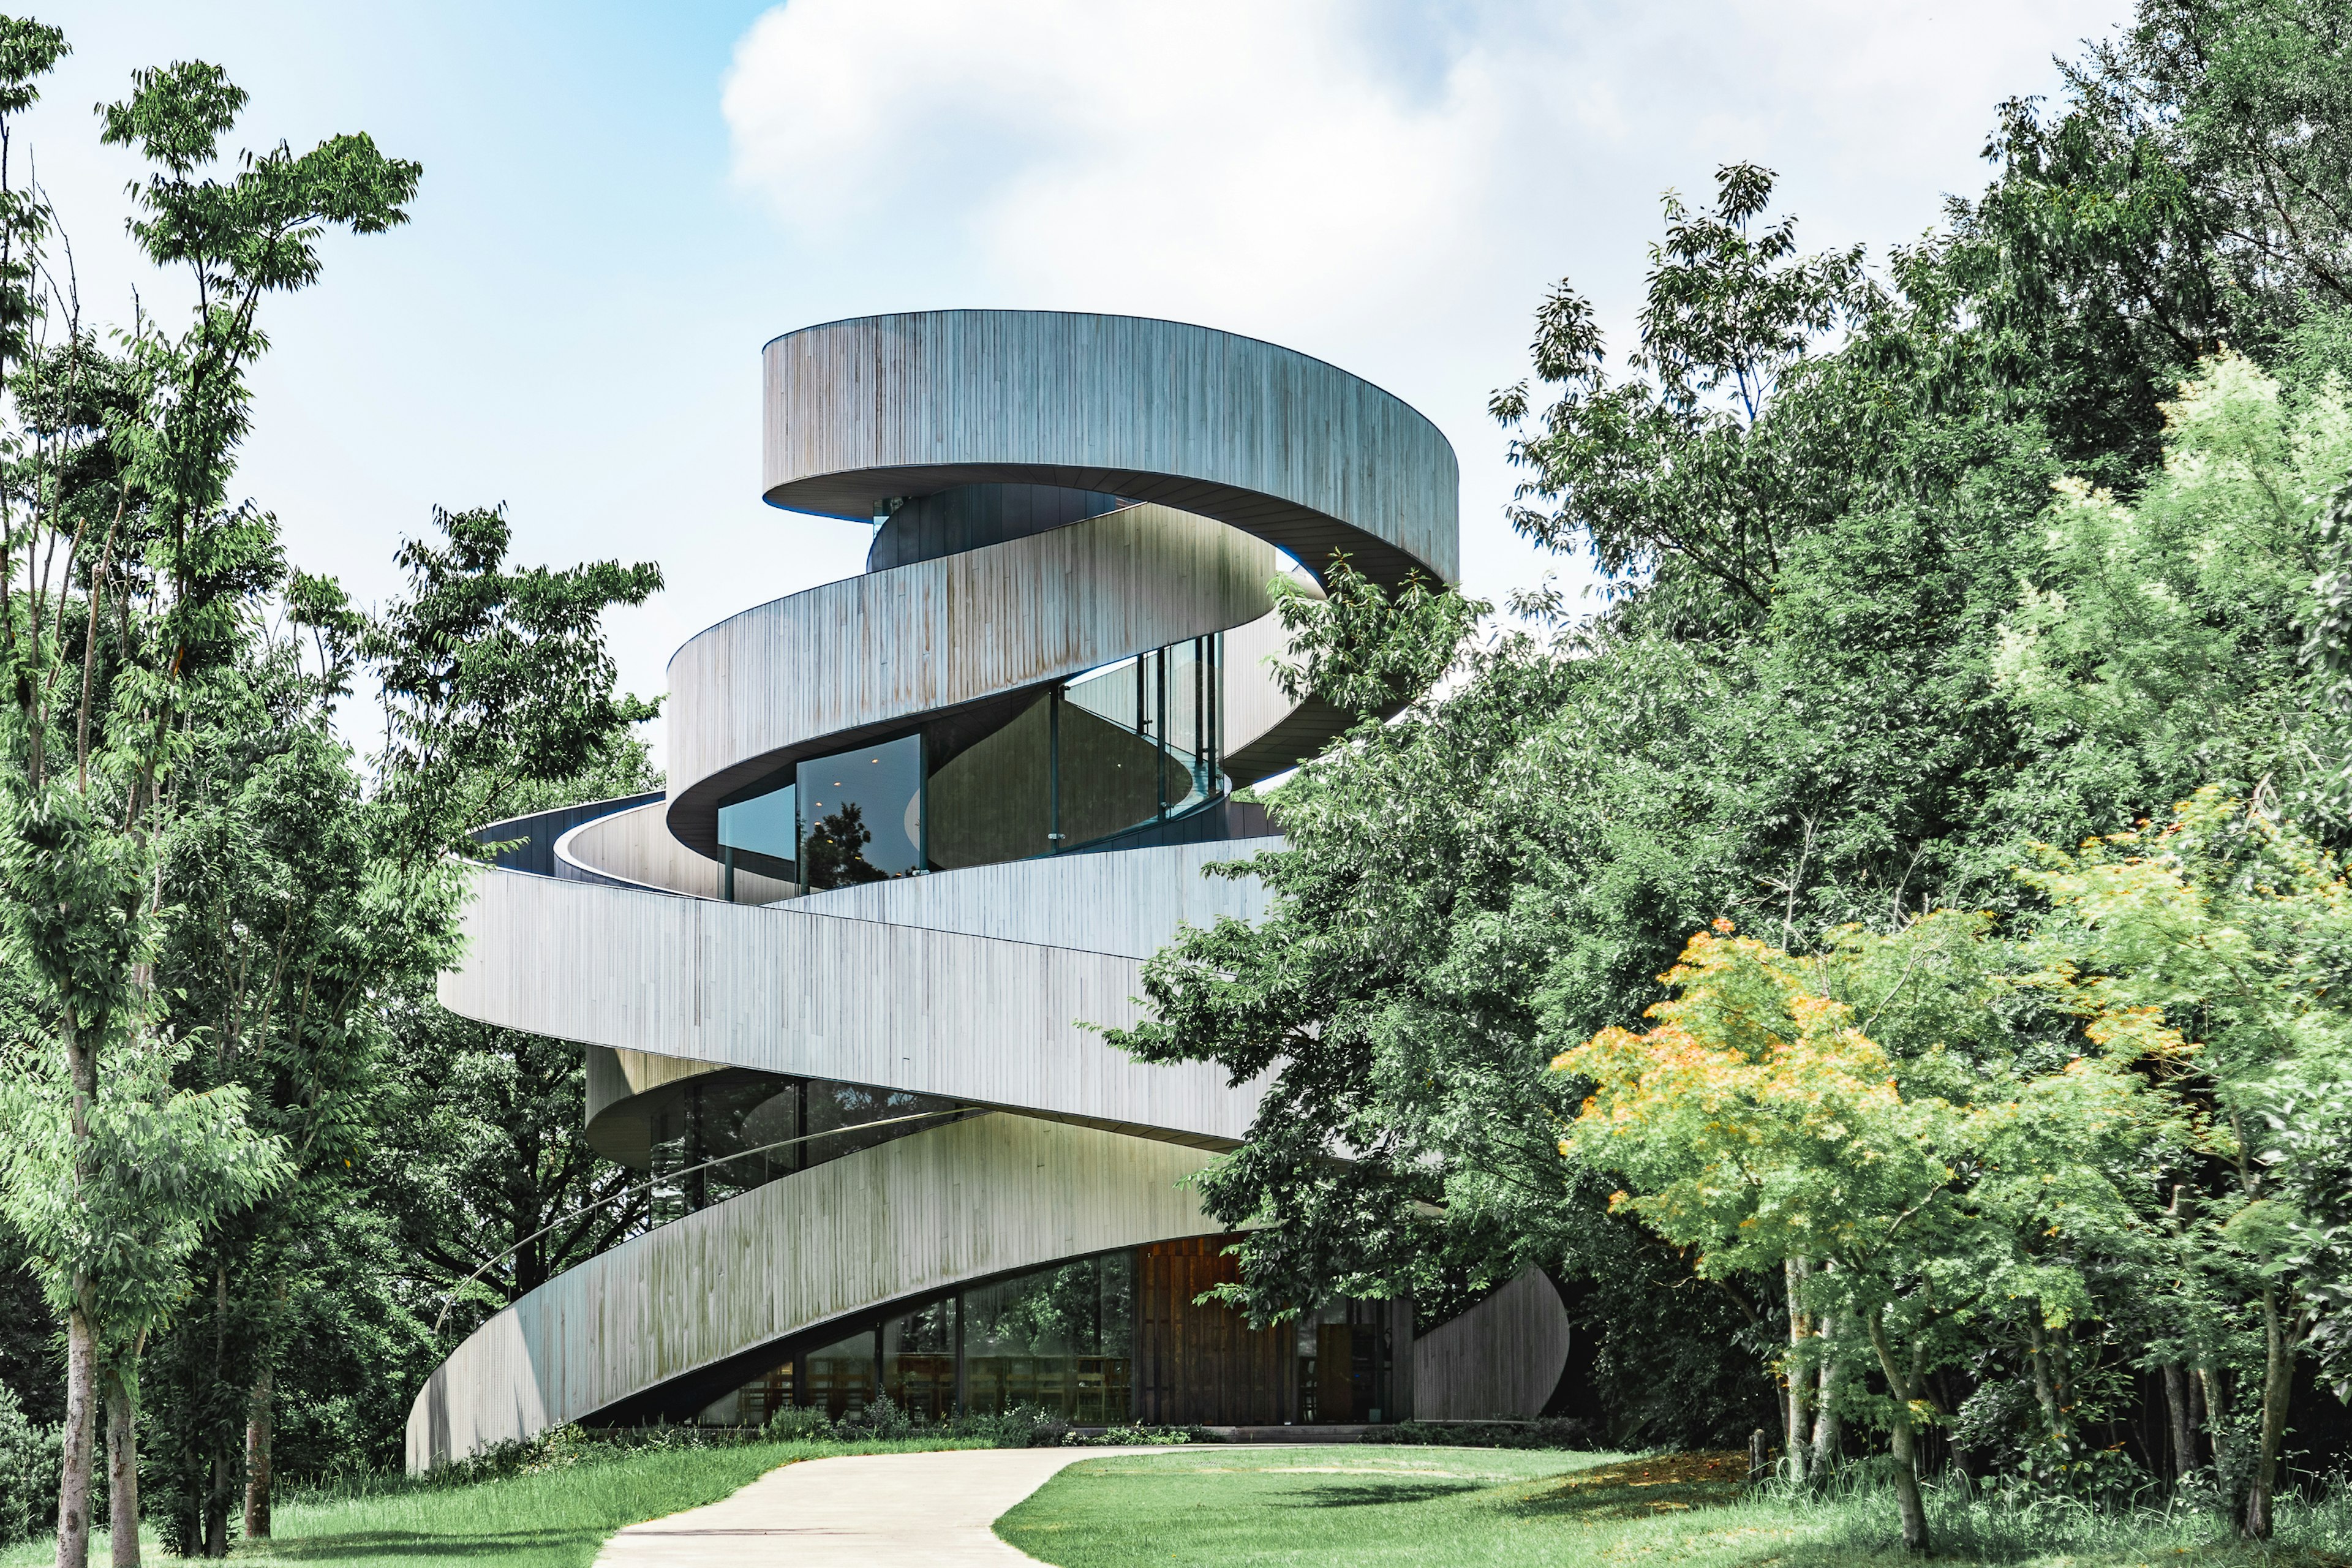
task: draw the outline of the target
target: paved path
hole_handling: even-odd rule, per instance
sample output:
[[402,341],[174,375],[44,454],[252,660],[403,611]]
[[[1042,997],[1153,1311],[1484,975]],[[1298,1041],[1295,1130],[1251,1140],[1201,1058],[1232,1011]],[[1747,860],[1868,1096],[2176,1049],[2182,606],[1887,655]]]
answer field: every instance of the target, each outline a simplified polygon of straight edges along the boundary
[[772,1563],[797,1568],[913,1568],[918,1565],[1032,1563],[1036,1561],[1000,1541],[990,1529],[993,1521],[1072,1462],[1125,1454],[1170,1452],[1168,1448],[1082,1447],[1038,1449],[981,1449],[928,1453],[839,1457],[795,1463],[762,1477],[720,1502],[624,1529],[606,1543],[596,1561],[597,1568],[697,1568],[723,1563],[733,1568]]

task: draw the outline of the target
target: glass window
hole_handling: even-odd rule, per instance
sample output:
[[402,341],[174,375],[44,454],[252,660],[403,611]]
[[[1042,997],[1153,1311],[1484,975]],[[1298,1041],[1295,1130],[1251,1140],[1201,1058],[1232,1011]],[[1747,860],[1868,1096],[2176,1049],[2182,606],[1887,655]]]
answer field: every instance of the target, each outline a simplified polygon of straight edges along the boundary
[[811,890],[849,886],[911,874],[925,868],[920,737],[908,736],[884,744],[801,763],[797,769],[800,829],[800,868]]
[[801,1405],[824,1409],[834,1420],[862,1412],[872,1401],[876,1389],[876,1332],[870,1328],[810,1351],[799,1359],[795,1395]]
[[718,837],[721,847],[761,858],[774,866],[746,862],[752,868],[774,875],[793,862],[797,850],[796,790],[791,782],[750,798],[720,805],[718,814]]
[[1133,1342],[1133,1256],[1121,1252],[969,1289],[964,1293],[965,1394],[968,1409],[996,1413],[1024,1405],[1037,1406],[1078,1425],[1102,1425],[1126,1421],[1130,1415]]
[[886,1321],[881,1328],[881,1359],[883,1391],[902,1411],[928,1421],[946,1420],[955,1411],[958,1310],[955,1298],[949,1298]]

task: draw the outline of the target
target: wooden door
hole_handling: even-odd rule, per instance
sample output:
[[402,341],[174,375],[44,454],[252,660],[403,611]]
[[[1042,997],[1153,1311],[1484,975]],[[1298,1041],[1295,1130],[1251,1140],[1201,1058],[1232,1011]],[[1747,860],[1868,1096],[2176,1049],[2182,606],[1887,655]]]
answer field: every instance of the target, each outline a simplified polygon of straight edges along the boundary
[[1136,1419],[1152,1425],[1275,1425],[1292,1416],[1295,1365],[1287,1351],[1295,1331],[1286,1323],[1252,1331],[1241,1313],[1220,1303],[1195,1304],[1195,1299],[1216,1285],[1238,1281],[1238,1261],[1221,1253],[1234,1238],[1207,1237],[1139,1248],[1136,1282],[1138,1363],[1134,1373]]

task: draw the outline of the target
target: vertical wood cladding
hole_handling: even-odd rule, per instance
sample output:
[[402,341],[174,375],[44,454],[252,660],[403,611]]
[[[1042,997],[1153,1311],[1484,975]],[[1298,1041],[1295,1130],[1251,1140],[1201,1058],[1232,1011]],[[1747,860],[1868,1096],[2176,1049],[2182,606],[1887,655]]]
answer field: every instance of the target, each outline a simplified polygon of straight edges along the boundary
[[1138,1331],[1136,1418],[1148,1425],[1275,1425],[1295,1418],[1295,1328],[1286,1323],[1253,1331],[1241,1312],[1219,1303],[1198,1304],[1195,1299],[1216,1286],[1239,1281],[1238,1260],[1223,1253],[1238,1237],[1223,1236],[1159,1243],[1138,1249],[1136,1287]]
[[820,753],[940,711],[1076,675],[1129,655],[1263,619],[1277,558],[1265,542],[1200,516],[1139,504],[1004,544],[837,581],[746,610],[701,632],[672,655],[665,723],[673,785],[666,822],[679,840],[699,854],[717,855],[716,812],[720,796],[769,774],[788,759]]
[[1566,1367],[1571,1345],[1572,1327],[1556,1288],[1541,1269],[1530,1267],[1484,1301],[1412,1342],[1412,1411],[1423,1420],[1528,1419],[1540,1414]]
[[812,327],[776,338],[764,348],[763,488],[774,505],[864,518],[878,497],[919,495],[963,484],[1025,481],[1105,491],[1211,515],[1284,546],[1313,564],[1343,548],[1375,579],[1394,583],[1413,568],[1451,581],[1458,569],[1458,468],[1451,447],[1431,421],[1389,393],[1328,363],[1276,344],[1195,325],[1142,318],[1056,311],[940,310],[867,317]]
[[964,1284],[1142,1241],[1198,1233],[1208,1222],[1186,1181],[1205,1164],[1204,1155],[1158,1142],[1004,1114],[949,1124],[811,1167],[635,1237],[562,1274],[485,1321],[433,1374],[411,1407],[406,1456],[413,1471],[582,1418],[655,1386],[826,1324],[845,1323],[878,1303],[920,1300]]

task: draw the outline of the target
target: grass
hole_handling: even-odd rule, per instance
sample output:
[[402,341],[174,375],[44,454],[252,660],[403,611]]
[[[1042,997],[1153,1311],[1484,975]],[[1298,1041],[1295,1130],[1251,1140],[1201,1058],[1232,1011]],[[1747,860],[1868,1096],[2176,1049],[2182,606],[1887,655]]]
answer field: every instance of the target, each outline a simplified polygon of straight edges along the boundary
[[[1689,1565],[1693,1568],[1821,1568],[1914,1561],[1899,1549],[1890,1495],[1861,1482],[1826,1498],[1760,1495],[1746,1486],[1744,1456],[1675,1455],[1654,1458],[1480,1449],[1339,1447],[1276,1450],[1180,1450],[1162,1457],[1103,1458],[1070,1468],[997,1522],[1005,1542],[1058,1568],[1370,1568],[1441,1563],[1455,1568]],[[2215,1560],[2310,1568],[2352,1563],[2352,1503],[2283,1507],[2278,1543],[2266,1549],[2231,1549],[2212,1514],[2190,1510],[2101,1513],[2067,1501],[2023,1507],[1937,1489],[1930,1498],[1938,1563],[2042,1568],[2151,1568]]]
[[[845,1454],[900,1452],[990,1445],[975,1441],[800,1442],[629,1452],[577,1465],[461,1486],[418,1486],[381,1479],[337,1491],[289,1494],[275,1508],[272,1541],[238,1542],[234,1556],[249,1561],[352,1568],[417,1568],[424,1563],[470,1563],[509,1568],[585,1568],[613,1532],[625,1526],[719,1500],[767,1471],[798,1460]],[[27,1568],[54,1561],[54,1542],[46,1537],[0,1551],[0,1568]],[[142,1559],[168,1563],[152,1533],[142,1531]],[[103,1531],[93,1538],[92,1564],[108,1561]]]

